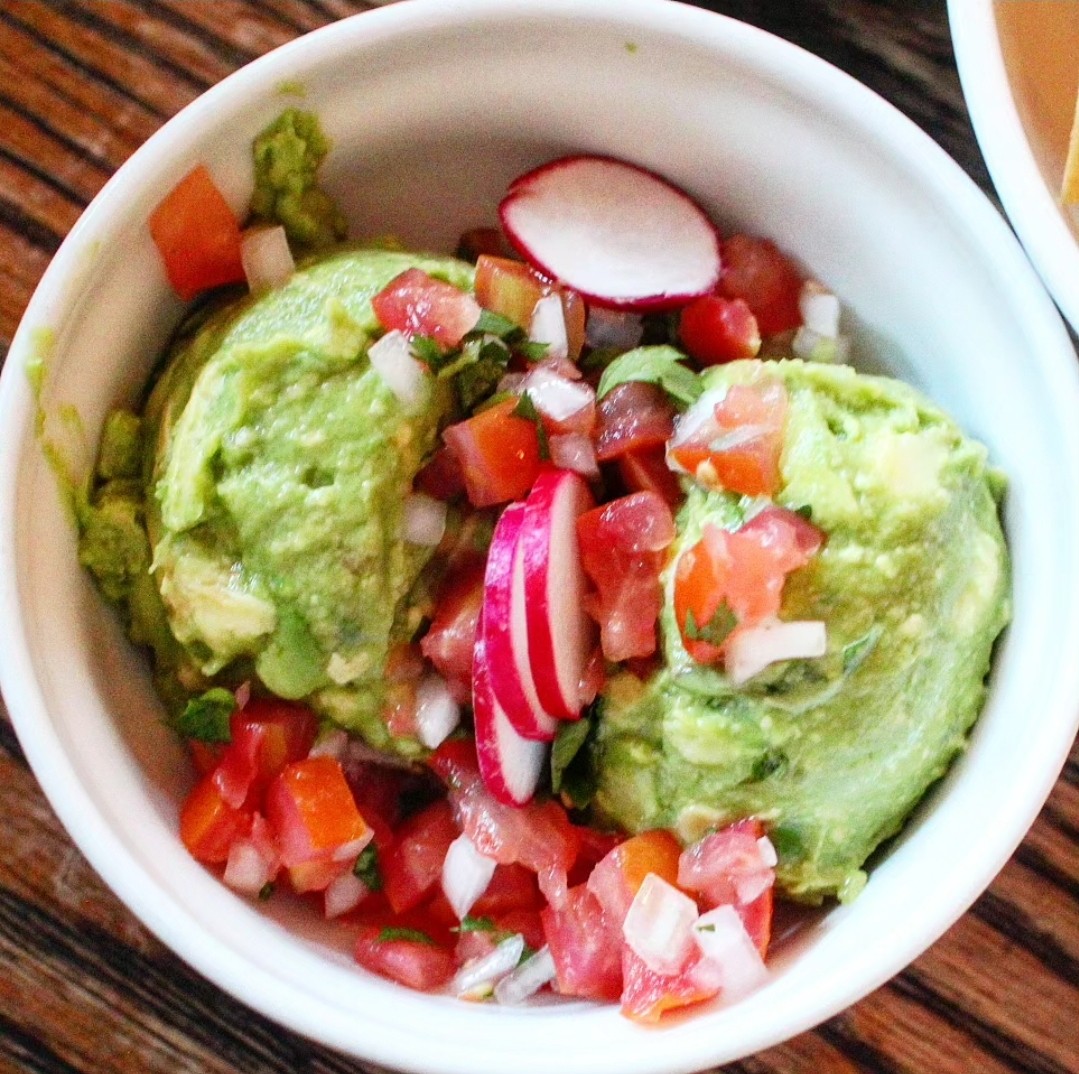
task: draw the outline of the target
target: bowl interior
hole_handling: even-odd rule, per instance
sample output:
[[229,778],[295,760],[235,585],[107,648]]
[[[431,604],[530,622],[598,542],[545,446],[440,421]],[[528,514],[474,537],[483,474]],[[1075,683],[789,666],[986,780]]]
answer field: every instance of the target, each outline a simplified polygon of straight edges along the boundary
[[[1079,685],[1066,657],[1079,646],[1074,592],[1079,584],[1079,448],[1072,422],[1079,396],[1072,353],[1061,324],[1001,221],[951,161],[893,110],[823,63],[754,29],[671,3],[549,4],[417,1],[338,23],[254,64],[201,98],[130,160],[78,225],[39,289],[7,360],[2,401],[0,584],[5,695],[31,762],[60,816],[96,868],[151,928],[202,972],[267,1014],[319,1040],[371,1060],[426,1072],[577,1071],[680,1071],[733,1059],[809,1027],[869,991],[931,943],[988,883],[1033,819],[1074,735]],[[779,949],[769,985],[737,1006],[681,1019],[659,1033],[644,1033],[608,1009],[577,1002],[511,1010],[418,995],[370,977],[349,963],[346,929],[323,925],[285,903],[267,913],[234,896],[189,858],[177,838],[177,805],[190,779],[180,750],[162,725],[145,668],[77,565],[73,526],[33,430],[34,399],[20,367],[37,354],[47,360],[43,400],[50,436],[83,473],[108,407],[136,396],[181,309],[169,296],[144,224],[150,210],[192,164],[204,160],[238,209],[252,183],[247,147],[260,127],[293,103],[317,112],[336,146],[326,166],[327,184],[348,212],[354,236],[395,234],[412,246],[451,250],[461,229],[488,222],[509,179],[566,150],[612,153],[658,170],[693,193],[723,226],[772,236],[843,296],[855,335],[855,365],[913,381],[984,442],[1011,482],[1004,512],[1014,561],[1015,616],[996,660],[991,698],[967,753],[877,867],[862,897],[815,920]]]

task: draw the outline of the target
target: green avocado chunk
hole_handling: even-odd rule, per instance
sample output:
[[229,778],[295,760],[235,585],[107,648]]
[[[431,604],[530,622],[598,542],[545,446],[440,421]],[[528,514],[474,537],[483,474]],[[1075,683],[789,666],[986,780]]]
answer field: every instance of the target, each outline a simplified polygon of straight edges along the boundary
[[1004,482],[987,464],[986,451],[911,387],[892,380],[858,374],[849,367],[785,361],[733,363],[706,374],[706,390],[773,375],[783,380],[790,398],[777,502],[808,512],[827,537],[821,553],[787,580],[780,619],[825,621],[829,648],[823,659],[779,662],[736,688],[719,669],[696,664],[682,646],[672,606],[674,568],[681,550],[697,542],[706,521],[733,530],[761,506],[758,502],[694,487],[677,518],[677,535],[665,577],[666,597],[661,619],[664,668],[646,683],[627,673],[614,679],[603,694],[595,752],[600,813],[634,831],[669,825],[690,841],[710,828],[747,816],[761,817],[779,852],[778,885],[790,897],[813,903],[833,894],[849,900],[865,882],[865,860],[896,831],[961,749],[983,703],[993,644],[1010,617],[1009,562],[997,510]]
[[367,738],[373,745],[413,756],[423,751],[418,741],[391,737],[382,718],[384,667],[392,644],[409,639],[430,607],[423,574],[433,549],[407,543],[402,536],[405,499],[453,404],[448,384],[428,377],[424,399],[406,407],[367,359],[368,345],[380,331],[369,299],[397,275],[414,266],[470,291],[473,267],[453,259],[349,247],[301,266],[285,286],[216,311],[176,342],[146,405],[139,434],[146,451],[143,480],[100,485],[81,528],[81,555],[111,599],[121,602],[128,620],[144,624],[139,639],[154,645],[161,693],[176,705],[213,684],[229,685],[250,678],[281,697],[307,700],[317,711]]

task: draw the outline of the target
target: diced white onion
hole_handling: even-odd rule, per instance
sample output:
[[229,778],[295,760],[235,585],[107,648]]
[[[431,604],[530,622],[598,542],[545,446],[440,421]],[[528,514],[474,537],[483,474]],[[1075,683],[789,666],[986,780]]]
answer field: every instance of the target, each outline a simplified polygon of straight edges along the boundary
[[568,357],[568,340],[564,312],[561,298],[556,294],[549,294],[538,300],[532,312],[529,329],[529,337],[534,343],[546,344],[546,358],[564,359]]
[[257,292],[281,286],[290,279],[295,270],[295,264],[289,247],[285,229],[281,226],[251,228],[244,232],[241,238],[241,261],[250,291]]
[[409,409],[416,407],[426,396],[428,373],[424,365],[412,356],[408,338],[398,330],[392,330],[384,335],[368,348],[368,355],[371,365],[398,399]]
[[497,1002],[503,1005],[516,1005],[523,1002],[556,977],[556,969],[553,957],[548,947],[544,946],[496,984],[494,991],[494,996]]
[[768,868],[774,868],[778,863],[778,856],[774,846],[771,841],[767,836],[761,836],[757,841],[757,846],[760,854],[761,864]]
[[373,830],[368,828],[364,835],[356,839],[343,844],[334,850],[331,856],[333,861],[338,862],[354,860],[373,838]]
[[444,860],[441,878],[443,893],[460,921],[464,918],[477,900],[489,886],[496,867],[496,862],[480,853],[466,833],[462,833],[450,844]]
[[599,468],[592,439],[582,434],[568,433],[552,435],[548,443],[551,460],[556,467],[574,471],[586,477],[598,477]]
[[591,348],[607,348],[626,351],[638,346],[643,335],[643,319],[638,315],[590,306],[586,323],[586,341]]
[[792,353],[803,360],[829,364],[841,364],[848,361],[851,341],[845,336],[829,337],[821,335],[803,325],[796,330],[791,345]]
[[734,885],[738,900],[743,905],[748,905],[774,885],[774,872],[769,868],[763,868],[760,870],[741,874],[734,877]]
[[634,897],[623,923],[623,934],[629,946],[655,973],[672,974],[682,967],[693,944],[693,928],[698,916],[698,907],[691,898],[654,873],[649,873]]
[[345,757],[348,749],[349,736],[344,730],[335,729],[319,736],[309,752],[310,757],[328,756],[341,762]]
[[725,667],[728,676],[733,684],[740,685],[759,673],[771,664],[782,660],[819,658],[825,654],[827,646],[826,626],[822,621],[798,621],[786,622],[774,621],[739,630],[732,635],[727,644]]
[[428,749],[436,749],[460,723],[461,707],[453,696],[446,681],[436,673],[432,672],[424,676],[417,687],[416,709],[417,736]]
[[426,547],[436,547],[441,541],[445,532],[447,517],[447,504],[423,493],[411,493],[405,498],[403,520],[403,539],[410,544]]
[[724,1000],[729,1001],[739,998],[758,986],[767,978],[767,970],[758,950],[745,928],[736,910],[728,904],[709,911],[699,917],[693,929],[693,936],[703,957],[696,971],[707,975],[712,985],[719,984]]
[[333,919],[354,909],[370,893],[367,885],[350,870],[334,879],[324,891],[324,916],[328,919]]
[[230,848],[223,877],[225,884],[237,891],[247,894],[257,894],[272,880],[278,864],[268,857],[252,839],[241,838],[234,841]]
[[840,305],[838,297],[817,281],[809,280],[803,285],[799,298],[799,309],[805,328],[821,337],[833,339],[837,337],[839,331]]
[[460,998],[478,998],[489,995],[498,981],[513,970],[518,965],[524,950],[524,937],[520,934],[515,934],[499,943],[488,955],[465,964],[457,973],[450,984],[450,992]]
[[515,390],[517,394],[527,393],[538,411],[555,422],[564,422],[596,401],[592,387],[584,382],[567,379],[545,366],[536,366],[527,373]]
[[706,391],[685,411],[675,419],[673,431],[667,446],[667,461],[672,470],[683,473],[688,472],[672,458],[671,452],[684,444],[706,435],[712,437],[719,434],[720,429],[715,417],[716,406],[723,400],[726,394],[726,388],[715,388]]

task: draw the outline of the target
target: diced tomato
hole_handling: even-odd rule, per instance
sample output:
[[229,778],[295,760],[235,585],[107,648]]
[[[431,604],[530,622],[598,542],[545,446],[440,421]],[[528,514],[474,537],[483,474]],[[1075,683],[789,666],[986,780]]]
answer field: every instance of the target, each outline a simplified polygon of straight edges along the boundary
[[445,445],[441,445],[417,474],[413,483],[414,489],[441,501],[449,502],[465,491],[463,474],[456,455]]
[[[728,580],[732,569],[732,558],[729,550],[727,532],[706,524],[701,540],[681,553],[676,569],[673,598],[675,615],[685,649],[693,659],[701,663],[715,663],[722,657],[722,640],[713,629],[715,618],[725,606]],[[719,644],[714,644],[701,638],[702,633],[715,635]]]
[[318,729],[318,720],[314,713],[304,705],[273,699],[251,699],[245,706],[234,711],[230,718],[230,742],[223,754],[214,777],[225,800],[238,807],[250,798],[257,805],[265,789],[287,764],[305,758],[313,745]]
[[350,869],[354,863],[350,860],[336,861],[331,858],[313,860],[300,863],[287,868],[290,885],[297,894],[324,891],[331,883]]
[[196,770],[201,775],[207,775],[217,767],[226,749],[227,743],[211,743],[191,738],[187,743],[189,752]]
[[483,253],[476,262],[475,289],[477,301],[483,308],[502,315],[527,331],[537,302],[548,294],[556,293],[561,299],[566,326],[569,361],[575,361],[584,347],[586,312],[584,302],[576,292],[560,287],[537,273],[525,263]]
[[477,917],[498,917],[518,911],[535,911],[542,907],[544,901],[537,884],[535,874],[519,863],[497,865],[488,887],[473,905],[470,914]]
[[189,301],[202,291],[225,284],[242,281],[245,277],[241,257],[241,232],[237,219],[204,165],[199,164],[176,185],[151,214],[149,221],[151,236],[163,260],[170,284],[183,301]]
[[[768,376],[754,383],[733,385],[715,408],[713,420],[705,421],[685,440],[676,434],[668,450],[669,459],[704,483],[749,496],[774,496],[779,480],[779,467],[788,402],[786,390],[782,382]],[[707,462],[711,472],[705,472],[702,467]]]
[[446,444],[455,455],[460,466],[469,501],[476,507],[490,506],[520,498],[530,490],[540,470],[541,460],[538,430],[535,421],[513,414],[519,400],[507,399],[478,412],[470,418],[449,426],[443,434]]
[[402,913],[419,905],[431,894],[441,877],[443,865],[449,846],[460,833],[448,801],[440,799],[405,821],[395,834],[394,844],[382,862],[383,890],[392,909],[397,913]]
[[622,950],[622,966],[624,986],[621,996],[621,1009],[623,1014],[636,1021],[648,1023],[658,1022],[663,1012],[696,1004],[712,998],[718,994],[719,987],[693,972],[700,959],[698,955],[693,955],[678,973],[669,975],[656,973],[626,944]]
[[289,868],[312,862],[341,861],[355,858],[374,834],[359,812],[339,762],[329,756],[317,756],[288,764],[270,784],[265,797],[266,815],[281,851],[282,863]]
[[647,875],[652,873],[673,885],[677,884],[681,845],[668,830],[656,829],[638,834],[622,842],[608,853],[596,866],[588,881],[588,888],[597,897],[607,914],[619,924],[623,922],[631,904]]
[[570,874],[568,882],[572,885],[586,883],[596,865],[627,837],[620,832],[606,832],[590,826],[577,826],[580,840],[578,855]]
[[368,970],[419,991],[432,991],[442,987],[450,980],[456,968],[452,951],[435,944],[405,937],[394,938],[393,925],[364,924],[360,926],[356,940],[355,959]]
[[366,823],[375,830],[374,841],[381,851],[386,843],[380,836],[399,823],[402,798],[407,792],[417,790],[420,783],[413,774],[405,769],[369,762],[347,760],[344,771],[357,806]]
[[717,295],[704,295],[690,302],[682,311],[679,324],[679,336],[687,352],[702,366],[711,366],[741,359],[749,359],[757,356],[761,346],[761,335],[756,318],[745,301],[739,298],[730,299]]
[[520,908],[492,916],[497,929],[504,934],[522,934],[527,945],[534,950],[539,950],[546,942],[540,909]]
[[746,904],[740,903],[735,907],[748,934],[756,946],[762,958],[766,957],[771,938],[774,907],[774,886],[766,889],[760,896]]
[[561,994],[603,1000],[616,1000],[622,992],[622,931],[605,912],[599,902],[585,885],[569,889],[564,905],[559,910],[549,906],[541,912],[544,935],[556,967],[558,990]]
[[[782,545],[801,561],[791,565],[791,569],[802,565],[818,552],[824,542],[825,535],[818,527],[798,513],[776,505],[768,505],[749,520],[739,531],[744,535],[760,533],[762,544]],[[797,553],[791,546],[792,540]]]
[[659,576],[666,561],[666,548],[674,537],[674,522],[666,502],[655,492],[639,492],[615,500],[584,513],[576,521],[583,568],[597,591],[586,596],[586,608],[600,625],[602,653],[610,662],[649,656],[656,648],[656,621],[663,604]]
[[444,580],[437,598],[435,613],[429,629],[420,644],[423,655],[434,665],[446,680],[454,697],[461,703],[469,703],[471,696],[472,668],[476,631],[483,598],[485,563],[481,558],[475,557],[463,563]]
[[662,444],[651,447],[623,453],[617,459],[618,472],[626,492],[647,491],[660,495],[673,511],[685,498],[677,476],[667,464],[665,448]]
[[730,299],[743,299],[755,316],[762,334],[768,336],[798,327],[802,322],[799,306],[799,299],[804,279],[794,262],[780,251],[773,241],[743,235],[734,235],[721,244],[722,270],[717,290],[720,295]]
[[597,460],[601,462],[611,461],[628,452],[641,452],[664,445],[672,434],[674,409],[664,391],[656,385],[635,381],[615,386],[597,404],[595,439]]
[[371,300],[373,310],[381,325],[388,330],[399,330],[409,337],[420,336],[432,338],[445,348],[453,348],[459,345],[463,337],[476,326],[481,310],[474,298],[445,281],[434,278],[417,268],[409,268],[396,277]]
[[253,811],[232,807],[225,801],[211,773],[202,778],[185,800],[180,815],[180,835],[185,846],[195,859],[205,863],[220,863],[226,861],[232,844],[237,839],[250,834],[253,821]]

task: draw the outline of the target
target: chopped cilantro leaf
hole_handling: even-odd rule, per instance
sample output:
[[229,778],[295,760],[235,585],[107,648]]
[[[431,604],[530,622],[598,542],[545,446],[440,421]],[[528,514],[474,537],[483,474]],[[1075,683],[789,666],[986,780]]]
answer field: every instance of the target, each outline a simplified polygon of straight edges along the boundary
[[218,687],[209,690],[188,702],[183,711],[176,719],[174,725],[177,732],[184,738],[208,743],[228,743],[231,739],[229,718],[236,707],[235,697],[229,690]]
[[604,370],[597,388],[597,400],[601,399],[617,386],[634,381],[656,384],[679,406],[690,406],[702,393],[703,389],[699,376],[684,364],[688,357],[672,346],[641,346],[614,359]]
[[842,666],[844,674],[849,674],[858,669],[874,649],[882,633],[880,626],[875,626],[862,637],[844,646],[842,652]]
[[687,612],[684,633],[686,639],[690,641],[701,641],[717,647],[722,645],[736,626],[739,621],[725,602],[720,604],[708,622],[703,624],[698,624],[692,609]]
[[421,943],[432,946],[436,945],[428,934],[420,930],[406,927],[384,927],[379,933],[377,942],[384,943],[404,941]]
[[498,929],[491,917],[479,917],[465,916],[455,930],[461,933],[476,932],[494,932]]
[[574,808],[582,809],[588,805],[595,793],[596,783],[586,744],[594,728],[594,722],[590,713],[575,721],[565,722],[560,728],[552,746],[551,757],[551,771],[552,789]]
[[353,868],[353,874],[362,881],[369,891],[380,891],[383,887],[383,880],[379,863],[378,852],[374,843],[369,843],[358,856]]
[[716,928],[714,924],[696,925],[696,930],[700,932],[715,932]]
[[501,314],[482,308],[479,319],[469,335],[493,335],[503,339],[522,332],[521,328],[509,318]]
[[512,411],[513,416],[521,417],[533,422],[536,426],[539,445],[539,456],[542,461],[550,460],[550,450],[548,438],[540,415],[529,393],[526,391],[520,395],[518,404]]
[[529,340],[525,340],[514,345],[513,349],[524,357],[528,362],[538,362],[545,358],[549,348],[548,344]]
[[432,373],[437,373],[456,358],[456,351],[444,352],[439,343],[433,337],[417,335],[413,337],[410,345],[413,356],[425,364]]
[[813,515],[812,506],[808,504],[804,504],[794,509],[795,513],[807,521],[812,522]]
[[494,392],[508,365],[511,356],[508,348],[498,340],[488,338],[467,340],[461,354],[454,383],[461,409],[471,413],[479,403]]
[[268,882],[258,891],[258,899],[261,901],[266,901],[272,896],[275,890],[275,886],[272,882]]

